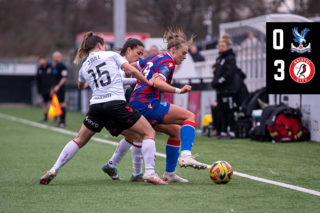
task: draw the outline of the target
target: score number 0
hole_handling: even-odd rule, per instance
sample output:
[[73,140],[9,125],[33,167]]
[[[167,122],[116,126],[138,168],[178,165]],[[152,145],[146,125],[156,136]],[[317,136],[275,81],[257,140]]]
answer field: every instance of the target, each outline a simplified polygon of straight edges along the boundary
[[[282,50],[283,48],[283,30],[281,29],[275,29],[273,32],[273,48],[276,50]],[[274,74],[274,79],[277,81],[283,81],[285,78],[285,74],[284,67],[285,69],[285,64],[283,60],[275,60],[274,62],[274,66],[278,67],[279,64],[280,66],[281,67],[277,69],[278,74]],[[279,46],[277,43],[277,34],[279,34],[280,39],[279,42]]]

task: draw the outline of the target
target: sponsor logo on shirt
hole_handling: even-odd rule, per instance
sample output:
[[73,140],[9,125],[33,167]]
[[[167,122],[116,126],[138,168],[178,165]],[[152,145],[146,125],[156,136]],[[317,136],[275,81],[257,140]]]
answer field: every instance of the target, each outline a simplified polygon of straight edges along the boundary
[[169,72],[170,70],[166,65],[161,71],[162,74],[167,75]]
[[161,101],[160,104],[166,107],[167,106],[167,102]]

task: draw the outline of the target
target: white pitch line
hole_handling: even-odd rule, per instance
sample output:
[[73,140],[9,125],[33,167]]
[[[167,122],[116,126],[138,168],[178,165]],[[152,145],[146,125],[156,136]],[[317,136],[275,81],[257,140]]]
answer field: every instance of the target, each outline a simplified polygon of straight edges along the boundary
[[[238,172],[234,171],[234,173],[232,174],[243,177],[262,182],[271,184],[299,191],[318,196],[320,196],[320,192],[318,191],[308,189],[288,184],[270,180],[253,176]],[[7,115],[0,113],[0,117],[6,119],[37,127],[51,130],[69,135],[76,136],[78,133],[54,127],[23,119],[12,116]],[[119,143],[115,142],[95,137],[93,137],[90,139],[99,142],[117,146],[118,144]],[[166,158],[166,155],[162,153],[157,152],[156,155],[162,157]],[[212,166],[207,164],[205,165],[209,168]]]

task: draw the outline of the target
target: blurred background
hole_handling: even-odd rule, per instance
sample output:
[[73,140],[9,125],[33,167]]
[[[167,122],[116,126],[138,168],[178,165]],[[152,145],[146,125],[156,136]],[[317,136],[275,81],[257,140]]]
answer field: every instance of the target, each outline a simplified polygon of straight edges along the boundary
[[[266,42],[265,34],[267,22],[308,22],[319,21],[320,1],[316,0],[218,0],[92,0],[0,0],[0,104],[24,104],[34,106],[41,106],[42,100],[38,95],[35,77],[37,71],[39,55],[46,57],[48,62],[54,64],[52,57],[53,52],[58,51],[62,52],[62,61],[68,69],[65,100],[68,111],[80,111],[86,114],[92,93],[89,89],[82,91],[77,90],[78,67],[72,64],[78,47],[83,37],[85,32],[92,31],[104,38],[109,50],[122,45],[126,38],[134,37],[144,41],[146,56],[150,56],[153,46],[157,47],[158,51],[165,47],[162,37],[168,26],[173,24],[182,29],[188,37],[195,33],[195,47],[180,68],[175,71],[172,84],[178,87],[187,83],[193,86],[193,93],[182,95],[164,94],[164,100],[188,109],[197,115],[197,127],[202,127],[202,121],[206,114],[210,114],[211,106],[216,100],[216,91],[212,89],[211,82],[213,77],[212,66],[219,55],[217,44],[223,33],[230,34],[233,44],[232,48],[236,55],[237,65],[246,76],[244,81],[250,93],[265,87],[266,81]],[[314,109],[319,105],[318,101],[309,103],[307,99],[316,100],[313,96],[306,96],[302,104],[300,95],[280,95],[269,95],[267,101],[271,103],[285,102],[294,107],[298,107],[305,113],[304,120],[314,135],[319,134],[318,117],[311,116]],[[116,32],[116,22],[124,28],[123,37],[119,38],[120,34]]]

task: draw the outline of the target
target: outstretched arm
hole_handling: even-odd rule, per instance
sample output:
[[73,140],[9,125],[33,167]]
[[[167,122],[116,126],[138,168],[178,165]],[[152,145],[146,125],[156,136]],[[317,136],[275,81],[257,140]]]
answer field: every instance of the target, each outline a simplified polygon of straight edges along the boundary
[[162,78],[156,78],[154,83],[154,87],[158,89],[163,92],[172,93],[174,93],[183,94],[188,92],[191,91],[192,87],[188,85],[186,85],[181,89],[174,87],[165,82]]
[[134,67],[129,65],[128,63],[124,63],[121,68],[123,69],[131,75],[142,82],[143,83],[144,83],[149,86],[153,86],[154,84],[154,80],[157,76],[158,75],[154,75],[152,79],[149,81]]

